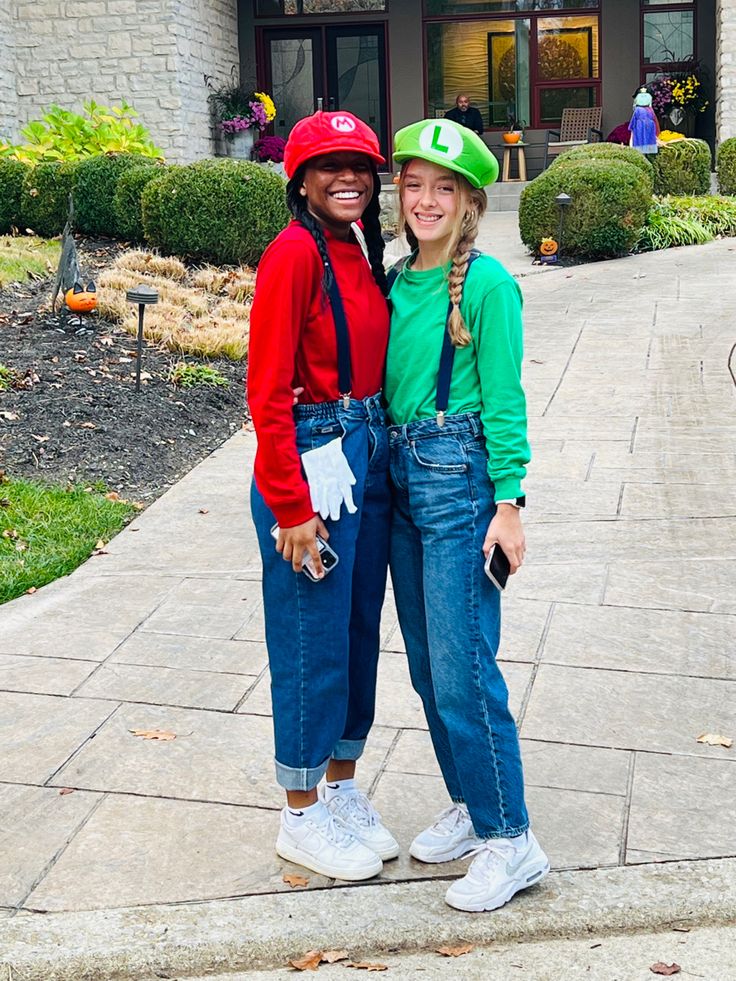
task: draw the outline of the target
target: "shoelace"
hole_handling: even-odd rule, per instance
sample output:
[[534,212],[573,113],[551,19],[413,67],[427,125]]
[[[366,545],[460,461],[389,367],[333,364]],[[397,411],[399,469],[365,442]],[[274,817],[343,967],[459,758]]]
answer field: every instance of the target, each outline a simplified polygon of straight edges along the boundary
[[470,852],[464,857],[473,859],[469,872],[482,876],[488,873],[492,866],[502,862],[506,863],[516,855],[520,849],[509,842],[500,843],[498,839],[488,839]]
[[353,821],[363,827],[372,827],[380,822],[380,815],[366,796],[360,792],[339,795],[335,815],[345,821]]
[[466,812],[457,804],[453,804],[439,814],[432,826],[432,830],[448,834],[452,833],[461,821],[467,820],[468,816]]
[[356,840],[355,837],[345,822],[338,815],[333,813],[329,817],[325,823],[321,824],[312,823],[315,828],[319,828],[330,842],[341,848],[347,848]]

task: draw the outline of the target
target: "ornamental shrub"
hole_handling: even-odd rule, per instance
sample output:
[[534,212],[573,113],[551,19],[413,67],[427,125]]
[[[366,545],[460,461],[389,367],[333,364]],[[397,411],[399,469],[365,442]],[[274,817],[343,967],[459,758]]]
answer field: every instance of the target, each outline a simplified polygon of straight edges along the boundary
[[720,144],[717,150],[717,170],[719,190],[721,194],[736,195],[736,137],[732,137]]
[[710,179],[712,158],[710,148],[705,141],[694,139],[685,139],[666,144],[660,148],[658,153],[651,158],[654,171],[654,193],[658,195],[694,195],[707,194],[710,189]]
[[141,209],[141,194],[150,181],[163,174],[163,167],[158,165],[142,165],[130,168],[121,174],[117,183],[113,201],[116,223],[119,234],[122,238],[132,241],[142,241],[144,237]]
[[652,166],[648,159],[640,152],[630,147],[607,142],[597,142],[574,148],[558,155],[553,161],[552,166],[565,162],[580,160],[598,159],[605,160],[619,160],[637,167],[645,174],[652,185],[654,176]]
[[76,179],[77,166],[76,162],[67,161],[63,162],[44,162],[26,170],[21,195],[21,221],[24,227],[29,227],[38,235],[46,238],[61,234],[69,213],[69,197],[73,191]]
[[26,166],[17,161],[9,159],[0,159],[0,234],[4,234],[10,231],[12,227],[20,225],[20,210],[22,185],[26,170]]
[[139,155],[129,154],[116,154],[112,155],[90,157],[79,162],[74,197],[75,225],[80,231],[89,235],[102,235],[119,238],[120,232],[114,205],[114,198],[118,180],[124,171],[145,164],[150,164],[150,159]]
[[616,257],[630,252],[639,240],[651,203],[651,182],[641,168],[620,160],[588,159],[579,158],[556,164],[532,181],[522,192],[519,214],[519,223],[522,240],[529,249],[537,253],[542,237],[558,237],[559,209],[554,198],[563,191],[571,196],[564,218],[562,253],[590,259]]
[[166,253],[224,264],[256,264],[268,244],[287,223],[289,216],[285,200],[285,185],[281,177],[253,162],[228,160],[206,160],[168,170],[162,177],[154,178],[143,191],[142,202],[143,226],[148,243]]

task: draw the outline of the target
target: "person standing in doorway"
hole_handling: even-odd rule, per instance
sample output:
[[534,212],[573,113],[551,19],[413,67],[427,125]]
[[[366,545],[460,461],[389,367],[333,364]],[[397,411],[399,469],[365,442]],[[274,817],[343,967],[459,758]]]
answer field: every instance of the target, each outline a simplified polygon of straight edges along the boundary
[[445,114],[445,118],[469,129],[482,137],[484,130],[483,120],[480,111],[476,108],[470,105],[470,100],[468,94],[459,94],[456,99],[456,104],[454,108],[450,110]]
[[[381,871],[383,861],[398,856],[399,846],[355,781],[356,766],[373,721],[381,612],[386,582],[391,512],[386,424],[381,394],[389,327],[381,229],[377,164],[384,161],[371,127],[348,112],[319,112],[295,124],[286,146],[287,202],[294,219],[266,250],[259,265],[250,324],[248,401],[258,439],[251,496],[251,507],[262,559],[266,641],[270,667],[277,781],[287,794],[275,850],[282,857],[323,875],[349,881],[368,879]],[[318,535],[338,558],[329,571],[320,556]],[[364,243],[357,240],[353,224],[362,218]]]
[[479,223],[488,203],[484,188],[499,176],[496,159],[477,134],[448,120],[423,120],[396,133],[394,159],[402,165],[399,184],[401,220],[413,253],[389,274],[392,314],[385,389],[389,422],[390,470],[394,496],[390,570],[412,683],[421,698],[439,765],[452,804],[411,843],[410,854],[420,862],[441,863],[476,854],[467,874],[447,889],[446,903],[462,911],[494,910],[518,892],[539,882],[549,872],[549,862],[531,830],[526,806],[520,745],[503,676],[496,660],[500,634],[500,591],[483,567],[493,549],[505,554],[511,575],[522,565],[526,546],[520,511],[525,502],[522,485],[529,459],[525,397],[521,382],[522,341],[521,294],[517,283],[496,259],[473,250]]

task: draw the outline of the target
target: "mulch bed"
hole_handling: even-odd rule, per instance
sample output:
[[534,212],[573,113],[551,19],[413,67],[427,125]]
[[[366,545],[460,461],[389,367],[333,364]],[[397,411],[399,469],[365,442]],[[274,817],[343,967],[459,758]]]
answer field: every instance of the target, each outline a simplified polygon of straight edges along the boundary
[[[0,289],[0,362],[16,372],[21,385],[0,393],[0,467],[11,476],[90,484],[99,481],[129,500],[151,502],[241,427],[245,417],[244,364],[218,359],[207,361],[229,380],[229,387],[178,389],[167,380],[171,366],[182,359],[195,364],[198,358],[174,354],[143,343],[142,371],[150,376],[135,393],[135,338],[94,314],[83,318],[81,326],[70,319],[63,328],[59,316],[49,312],[52,279]],[[95,278],[124,248],[118,243],[106,240],[77,242],[84,274]]]

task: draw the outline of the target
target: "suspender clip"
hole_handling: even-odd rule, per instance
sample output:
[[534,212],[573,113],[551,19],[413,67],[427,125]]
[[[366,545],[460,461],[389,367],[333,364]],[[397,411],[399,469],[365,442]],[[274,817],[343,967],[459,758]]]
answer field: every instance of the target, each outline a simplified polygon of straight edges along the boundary
[[350,405],[351,391],[347,393],[341,395],[343,407],[346,411]]
[[445,412],[440,410],[436,415],[436,421],[439,428],[443,427],[445,423]]

